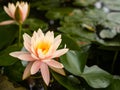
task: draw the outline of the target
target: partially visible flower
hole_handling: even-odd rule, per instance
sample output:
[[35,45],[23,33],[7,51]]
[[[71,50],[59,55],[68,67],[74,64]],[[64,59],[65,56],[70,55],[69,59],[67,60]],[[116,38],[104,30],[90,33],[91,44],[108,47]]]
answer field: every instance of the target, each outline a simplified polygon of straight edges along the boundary
[[22,24],[25,20],[28,15],[29,10],[29,6],[27,2],[17,2],[16,5],[12,3],[8,3],[8,7],[4,6],[4,9],[5,11],[13,20],[4,21],[0,23],[0,25],[5,25],[17,22],[17,23]]
[[47,85],[49,84],[50,80],[50,76],[48,66],[55,71],[61,74],[64,74],[64,71],[62,70],[63,66],[61,63],[56,60],[53,59],[59,57],[64,54],[69,50],[66,47],[62,49],[57,50],[57,49],[59,46],[62,40],[61,37],[61,35],[59,35],[56,37],[54,37],[54,33],[52,31],[48,31],[45,35],[40,29],[36,32],[36,31],[34,32],[32,37],[31,37],[27,34],[25,33],[23,36],[24,42],[24,46],[28,52],[22,51],[18,51],[10,53],[10,55],[19,59],[24,60],[29,62],[25,70],[23,75],[23,79],[24,79],[30,75],[30,74],[34,74],[38,72],[40,69],[41,73],[41,74],[43,78],[43,79]]

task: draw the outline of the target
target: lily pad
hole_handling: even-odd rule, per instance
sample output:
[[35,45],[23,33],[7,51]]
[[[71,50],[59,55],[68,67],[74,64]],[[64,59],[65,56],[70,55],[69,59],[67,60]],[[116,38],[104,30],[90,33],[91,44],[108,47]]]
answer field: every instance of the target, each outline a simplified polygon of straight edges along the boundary
[[120,88],[120,77],[119,76],[115,76],[114,75],[113,80],[109,87],[104,90],[119,90]]
[[98,37],[96,38],[96,42],[97,42],[105,46],[120,46],[120,41],[119,43],[120,36],[118,35],[114,38],[109,40],[105,40],[101,39]]
[[12,45],[14,46],[10,46],[4,50],[0,52],[0,66],[8,66],[12,65],[16,62],[19,60],[9,55],[10,52],[11,54],[11,52],[19,50],[20,49],[16,46],[18,45]]
[[107,7],[108,8],[112,10],[120,10],[120,2],[119,4],[120,0],[113,0],[115,1],[111,0],[99,0],[102,1]]
[[39,28],[45,31],[46,30],[48,29],[48,24],[43,21],[39,19],[34,18],[30,18],[26,20],[23,25],[23,30],[22,28],[23,31],[31,34],[32,32],[38,30]]
[[114,38],[117,34],[118,33],[114,30],[102,30],[100,33],[100,37],[104,39],[107,38]]
[[[52,73],[53,77],[62,85],[68,90],[83,90],[82,87],[81,87],[79,82],[81,82],[73,76],[74,77],[64,76],[63,76],[57,73],[53,72]],[[74,82],[74,83],[73,84],[73,82]]]
[[58,19],[62,19],[65,15],[69,15],[72,10],[74,9],[67,7],[65,8],[55,8],[51,10],[50,10],[46,13],[46,17],[49,19],[55,20]]
[[85,6],[92,5],[98,0],[75,0],[73,4],[77,6]]
[[116,12],[117,13],[110,13],[107,15],[107,19],[111,21],[112,22],[120,24],[120,13]]
[[3,49],[7,47],[15,40],[17,32],[18,32],[18,28],[17,25],[9,25],[5,26],[0,26],[0,49]]
[[31,4],[33,5],[30,7],[35,7],[39,10],[49,10],[53,8],[59,7],[60,3],[60,1],[58,0],[40,0],[42,1],[37,1]]
[[99,68],[99,67],[95,65],[91,67],[87,67],[85,68],[83,73],[81,74],[83,75],[79,75],[84,78],[89,85],[94,88],[105,88],[109,86],[112,80],[112,75],[111,75],[107,72]]
[[65,55],[61,57],[60,56],[61,61],[63,64],[66,70],[67,70],[73,74],[79,76],[83,71],[87,60],[88,52],[87,51],[89,50],[83,52],[81,51],[82,52],[78,51],[80,52],[75,51],[77,52],[73,51],[70,51]]

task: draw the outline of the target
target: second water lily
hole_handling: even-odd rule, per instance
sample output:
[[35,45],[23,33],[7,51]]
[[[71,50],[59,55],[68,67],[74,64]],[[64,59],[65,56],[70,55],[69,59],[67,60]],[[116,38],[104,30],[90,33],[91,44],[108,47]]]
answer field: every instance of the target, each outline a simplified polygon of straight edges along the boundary
[[59,73],[63,73],[62,72],[63,65],[59,62],[53,59],[59,57],[67,52],[68,50],[69,49],[65,48],[57,50],[57,49],[59,46],[62,40],[61,37],[61,35],[59,35],[56,37],[54,37],[54,33],[52,31],[48,31],[45,35],[40,28],[36,33],[36,31],[34,32],[32,37],[31,38],[28,34],[24,34],[23,36],[24,42],[24,46],[28,52],[22,51],[18,51],[10,53],[10,55],[17,58],[21,60],[24,60],[29,62],[25,70],[23,75],[23,79],[30,75],[30,74],[34,74],[38,72],[39,71],[40,71],[43,78],[43,79],[47,85],[49,84],[50,80],[50,76],[48,66],[55,71]]

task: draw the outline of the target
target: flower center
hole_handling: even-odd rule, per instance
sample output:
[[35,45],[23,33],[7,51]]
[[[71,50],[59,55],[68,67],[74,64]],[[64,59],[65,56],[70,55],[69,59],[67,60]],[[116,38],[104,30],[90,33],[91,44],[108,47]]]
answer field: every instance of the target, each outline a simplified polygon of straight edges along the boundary
[[43,41],[41,42],[37,45],[37,49],[41,49],[42,53],[45,55],[48,51],[50,47],[50,43],[48,42]]

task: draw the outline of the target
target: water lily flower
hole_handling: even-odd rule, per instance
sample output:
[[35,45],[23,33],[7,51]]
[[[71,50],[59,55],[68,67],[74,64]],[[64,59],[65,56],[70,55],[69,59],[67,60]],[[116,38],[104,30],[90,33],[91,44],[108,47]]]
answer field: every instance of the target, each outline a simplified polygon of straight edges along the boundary
[[21,60],[24,60],[29,62],[25,70],[23,75],[23,79],[24,79],[31,74],[34,74],[38,72],[39,70],[41,73],[42,77],[46,84],[47,85],[48,85],[50,81],[50,77],[49,70],[48,66],[55,71],[59,73],[63,74],[63,70],[62,70],[64,66],[63,67],[62,63],[58,62],[59,61],[54,59],[58,57],[59,57],[67,52],[69,50],[66,47],[62,49],[57,50],[57,49],[59,46],[62,40],[61,37],[61,35],[59,35],[55,37],[54,38],[54,33],[51,31],[49,31],[45,34],[43,33],[41,29],[40,29],[36,32],[35,30],[34,32],[32,37],[31,37],[27,34],[26,33],[23,35],[24,43],[24,47],[25,47],[27,51],[18,51],[10,53],[10,55],[17,58]]
[[25,20],[28,15],[29,10],[29,6],[27,2],[17,2],[16,5],[12,3],[8,3],[8,7],[4,6],[4,8],[5,12],[14,20],[9,20],[1,22],[0,21],[0,25],[4,25],[11,24],[16,22],[20,24],[22,24]]

